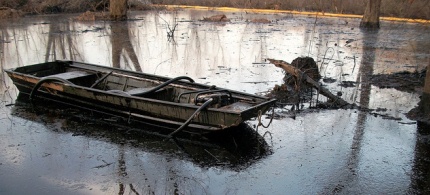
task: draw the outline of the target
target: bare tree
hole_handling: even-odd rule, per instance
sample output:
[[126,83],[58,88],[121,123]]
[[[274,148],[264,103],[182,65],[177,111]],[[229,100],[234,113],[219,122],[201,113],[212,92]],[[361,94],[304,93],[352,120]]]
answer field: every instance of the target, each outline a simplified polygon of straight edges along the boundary
[[362,28],[378,29],[380,27],[379,22],[380,10],[381,4],[381,0],[367,0],[367,3],[364,15],[361,21],[360,26]]
[[127,18],[127,6],[128,0],[110,0],[109,6],[110,14],[111,19],[116,20],[126,20]]
[[429,58],[429,63],[427,67],[425,82],[424,88],[423,91],[421,98],[421,101],[419,105],[421,108],[421,112],[425,118],[429,121],[426,122],[430,123],[430,60]]
[[[422,122],[423,122],[428,125],[430,124],[430,58],[428,63],[429,63],[427,67],[426,76],[424,83],[424,86],[421,97],[417,107],[416,107],[410,111],[409,110],[408,116],[410,119],[415,120]],[[426,135],[428,132],[428,128],[424,128],[421,130],[425,130]]]
[[423,92],[430,95],[430,60],[429,58],[429,63],[427,68],[425,82],[424,90]]

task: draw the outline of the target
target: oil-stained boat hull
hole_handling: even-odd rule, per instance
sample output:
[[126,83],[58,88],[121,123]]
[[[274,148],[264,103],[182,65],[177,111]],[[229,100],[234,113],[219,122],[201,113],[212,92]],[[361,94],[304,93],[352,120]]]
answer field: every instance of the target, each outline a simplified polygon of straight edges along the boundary
[[178,80],[157,91],[141,95],[133,95],[132,93],[141,89],[152,88],[171,79],[170,78],[96,65],[69,61],[56,61],[15,68],[6,71],[21,93],[39,97],[44,97],[67,101],[80,106],[97,110],[105,110],[148,120],[177,125],[183,124],[201,106],[196,103],[198,98],[205,95],[196,95],[200,92],[211,94],[216,94],[224,99],[228,99],[228,103],[211,105],[192,118],[191,127],[208,130],[219,130],[238,125],[243,122],[257,116],[259,112],[266,112],[275,100],[263,97],[191,82]]

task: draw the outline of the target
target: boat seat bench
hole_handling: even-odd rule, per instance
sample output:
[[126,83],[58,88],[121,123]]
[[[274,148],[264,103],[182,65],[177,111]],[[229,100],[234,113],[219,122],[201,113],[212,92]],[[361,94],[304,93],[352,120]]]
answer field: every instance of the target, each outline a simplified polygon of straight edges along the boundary
[[92,84],[93,80],[97,79],[97,74],[84,71],[70,71],[72,72],[67,72],[51,75],[42,78],[53,77],[55,77],[60,78],[66,80],[68,80],[73,83],[77,85],[86,86]]
[[72,79],[84,77],[90,75],[90,73],[83,71],[71,71],[73,72],[58,73],[60,74],[50,75],[46,77],[56,77],[61,78],[66,80],[70,80]]
[[134,88],[126,91],[126,93],[132,96],[146,97],[160,99],[171,101],[170,98],[172,91],[173,93],[173,88],[168,88],[170,87],[160,89],[154,92],[144,95],[140,95],[141,93],[149,91],[153,89],[152,87],[147,87],[149,88]]
[[153,88],[133,88],[133,89],[126,91],[127,93],[131,95],[136,95],[150,90]]
[[168,99],[169,97],[169,93],[174,89],[170,88],[164,88],[154,92],[144,95],[139,95],[142,93],[150,90],[154,88],[148,87],[150,88],[135,88],[128,90],[124,91],[120,90],[114,90],[116,89],[110,90],[106,90],[109,92],[132,96],[145,97],[161,99]]

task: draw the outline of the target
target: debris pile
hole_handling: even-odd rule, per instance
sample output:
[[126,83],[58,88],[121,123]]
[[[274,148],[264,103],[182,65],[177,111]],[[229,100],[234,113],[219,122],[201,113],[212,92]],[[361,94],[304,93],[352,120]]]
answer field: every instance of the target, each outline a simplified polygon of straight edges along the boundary
[[317,94],[325,95],[330,101],[331,106],[340,107],[344,107],[350,104],[338,96],[333,94],[327,89],[321,86],[318,82],[321,78],[321,76],[319,73],[318,68],[315,62],[312,58],[308,57],[299,57],[294,60],[291,64],[281,60],[266,59],[271,63],[278,67],[282,68],[285,72],[284,83],[280,86],[275,86],[273,90],[267,95],[270,97],[277,98],[285,103],[289,103],[297,105],[304,99],[306,99],[312,98],[312,91],[315,87]]

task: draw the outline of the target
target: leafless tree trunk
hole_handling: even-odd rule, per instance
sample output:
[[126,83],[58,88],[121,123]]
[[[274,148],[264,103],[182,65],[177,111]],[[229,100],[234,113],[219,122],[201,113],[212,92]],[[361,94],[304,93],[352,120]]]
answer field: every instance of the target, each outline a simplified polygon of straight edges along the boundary
[[379,24],[380,9],[381,5],[381,0],[368,0],[364,15],[361,21],[360,26],[362,28],[378,29],[380,25]]
[[421,114],[425,117],[426,117],[428,123],[430,123],[430,59],[429,62],[427,69],[426,75],[424,88],[423,93],[421,97],[421,102],[420,100],[419,106],[421,110]]
[[[423,92],[420,99],[421,99],[417,107],[411,110],[408,114],[408,115],[411,119],[426,123],[428,126],[430,123],[430,60],[429,58],[429,63],[427,69],[424,87]],[[430,132],[429,131],[427,127],[426,133]]]
[[430,60],[429,58],[429,63],[427,68],[425,81],[424,92],[425,93],[430,95]]
[[126,20],[127,18],[127,0],[110,0],[109,8],[110,12],[110,15],[111,19],[116,20]]

